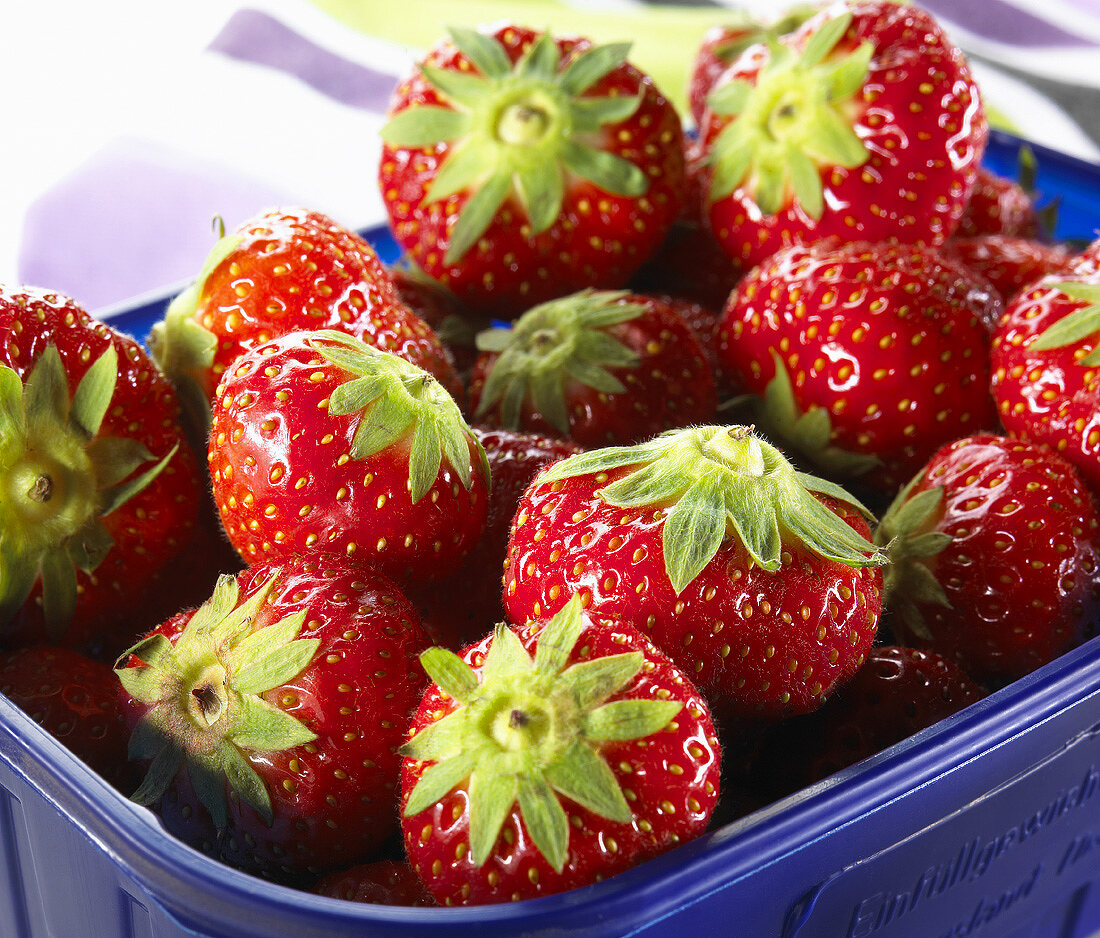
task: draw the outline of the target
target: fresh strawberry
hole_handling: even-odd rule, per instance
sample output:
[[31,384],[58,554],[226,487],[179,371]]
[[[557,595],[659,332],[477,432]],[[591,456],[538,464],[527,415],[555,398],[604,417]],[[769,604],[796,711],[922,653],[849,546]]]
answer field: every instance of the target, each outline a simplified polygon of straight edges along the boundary
[[618,617],[638,624],[698,686],[721,721],[774,719],[816,708],[831,689],[858,669],[875,636],[880,611],[883,555],[869,543],[869,529],[858,505],[839,486],[797,472],[778,450],[742,426],[709,426],[670,431],[638,446],[593,450],[562,460],[541,473],[524,494],[510,537],[504,604],[512,622],[555,613],[574,592],[582,595],[591,614]]
[[970,237],[985,235],[999,235],[1037,240],[1050,233],[1053,228],[1052,209],[1056,211],[1056,203],[1049,204],[1042,209],[1038,208],[1035,181],[1037,167],[1034,152],[1027,146],[1020,149],[1018,164],[1018,179],[1011,179],[1000,175],[986,167],[980,166],[965,210],[955,232],[955,236]]
[[993,340],[991,387],[1002,423],[1010,435],[1050,445],[1075,466],[1092,490],[1100,493],[1100,427],[1096,426],[1100,395],[1100,251],[1097,243],[1070,262],[1065,271],[1043,277],[1009,304]]
[[1000,310],[1000,299],[985,281],[932,248],[885,244],[821,242],[784,249],[745,278],[730,299],[719,335],[719,357],[745,390],[761,397],[752,417],[767,437],[833,479],[857,479],[871,490],[892,496],[941,444],[996,424],[989,390],[989,336]]
[[247,562],[254,563],[314,548],[341,554],[382,570],[400,581],[445,576],[472,549],[483,530],[488,500],[488,471],[484,455],[449,394],[430,374],[399,358],[337,331],[292,333],[259,346],[238,359],[217,389],[209,451],[214,496],[228,537]]
[[492,481],[484,532],[475,547],[455,572],[445,579],[407,584],[407,592],[418,608],[426,630],[434,642],[456,650],[484,636],[489,627],[505,618],[502,601],[502,579],[510,527],[521,497],[537,473],[548,465],[579,451],[578,447],[567,441],[534,433],[475,427],[470,428],[485,451]]
[[395,91],[383,137],[379,183],[396,238],[420,268],[454,292],[465,305],[487,315],[511,318],[533,305],[587,287],[618,288],[659,245],[679,212],[683,197],[683,135],[680,118],[649,77],[627,62],[628,42],[597,46],[582,38],[553,36],[506,22],[485,33],[454,27]]
[[400,591],[387,577],[338,557],[312,555],[285,562],[261,565],[221,579],[212,597],[201,608],[177,616],[139,641],[116,664],[126,716],[133,727],[130,755],[148,764],[147,775],[131,798],[144,805],[159,806],[167,828],[185,839],[206,825],[216,831],[215,848],[228,863],[275,878],[292,880],[365,861],[394,834],[398,753],[409,715],[424,689],[416,658],[428,645],[415,611]]
[[196,522],[200,491],[198,467],[180,429],[178,400],[171,387],[134,340],[93,319],[72,300],[50,291],[0,285],[0,641],[16,645],[51,643],[80,649],[94,642],[109,647],[112,658],[133,633],[125,617],[141,602],[150,578],[188,542]]
[[323,896],[361,903],[413,907],[433,907],[436,903],[410,864],[404,861],[388,860],[378,860],[328,874],[313,887],[313,892]]
[[777,798],[814,783],[879,752],[936,723],[985,696],[985,691],[951,660],[930,651],[893,645],[872,648],[860,670],[814,713],[784,722],[771,731],[754,768],[756,783],[768,797]]
[[118,699],[117,680],[109,665],[90,659],[68,648],[39,645],[10,651],[0,656],[0,692],[111,784],[124,790],[133,782],[133,775],[127,757],[128,734]]
[[1009,682],[1054,659],[1093,634],[1100,609],[1100,517],[1086,487],[1068,462],[1046,447],[993,435],[978,435],[958,440],[942,448],[902,491],[881,522],[875,538],[886,547],[892,562],[885,575],[886,603],[894,633],[907,643],[930,648],[956,661],[976,679],[991,683]]
[[968,199],[989,132],[977,88],[965,60],[930,14],[914,5],[882,0],[852,0],[831,4],[775,43],[753,45],[721,76],[709,98],[701,134],[711,173],[706,195],[711,228],[729,255],[750,268],[785,245],[832,236],[853,239],[940,243],[954,231]]
[[477,904],[512,901],[557,893],[611,876],[704,832],[718,797],[720,749],[706,704],[687,676],[637,630],[623,620],[592,618],[577,596],[551,619],[532,621],[514,631],[503,624],[461,656],[437,647],[421,657],[432,680],[412,721],[402,769],[402,829],[409,860],[439,904]]
[[477,346],[484,351],[476,363],[470,387],[470,406],[478,423],[565,437],[584,447],[639,441],[669,428],[712,419],[717,405],[714,375],[692,329],[662,299],[627,292],[587,290],[531,308],[510,327],[480,333]]
[[163,321],[154,326],[149,342],[156,361],[178,387],[203,445],[210,420],[210,405],[217,382],[240,354],[289,331],[336,328],[377,347],[394,353],[431,372],[454,395],[461,397],[462,387],[437,335],[402,302],[389,274],[371,246],[357,234],[317,211],[294,208],[263,211],[217,241],[196,281],[171,303]]
[[1006,303],[1014,299],[1019,292],[1044,276],[1064,269],[1074,254],[1067,245],[1050,244],[1032,239],[1005,235],[990,234],[970,237],[952,237],[940,247],[945,257],[963,264],[991,283]]

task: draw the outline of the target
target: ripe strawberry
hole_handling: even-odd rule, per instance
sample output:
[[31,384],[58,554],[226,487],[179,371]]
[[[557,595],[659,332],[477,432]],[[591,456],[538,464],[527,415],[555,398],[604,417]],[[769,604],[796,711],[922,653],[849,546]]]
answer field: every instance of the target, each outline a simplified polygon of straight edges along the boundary
[[115,674],[108,665],[90,659],[68,648],[39,645],[10,651],[0,656],[0,692],[112,785],[125,791],[134,778],[127,759],[128,733],[119,704]]
[[215,844],[222,858],[233,865],[280,879],[293,879],[364,861],[394,833],[399,744],[423,687],[414,658],[428,645],[413,608],[392,581],[378,573],[334,556],[316,555],[249,568],[236,577],[224,576],[207,604],[172,619],[140,640],[116,665],[125,713],[133,728],[129,753],[150,767],[133,800],[161,807],[166,826],[179,836],[190,837],[205,824],[217,832]]
[[900,493],[876,532],[876,541],[886,545],[892,562],[885,575],[886,604],[894,631],[904,642],[930,648],[956,661],[971,675],[984,682],[1008,682],[1024,675],[1092,636],[1100,606],[1100,518],[1088,491],[1067,461],[1045,447],[991,434],[964,438],[943,447]]
[[629,43],[595,46],[585,38],[558,38],[507,22],[485,32],[455,28],[393,93],[378,180],[397,240],[420,268],[454,292],[463,303],[488,315],[510,318],[531,306],[586,287],[619,287],[656,250],[678,213],[683,197],[683,135],[679,117],[648,76],[626,62]]
[[1045,276],[1010,302],[993,340],[991,388],[1002,423],[1010,435],[1050,445],[1074,466],[1094,492],[1100,492],[1100,427],[1096,426],[1100,395],[1100,353],[1096,347],[1100,336],[1100,258],[1095,245],[1071,262],[1064,272]]
[[703,832],[718,798],[720,750],[706,704],[685,674],[633,627],[622,620],[591,618],[577,596],[548,621],[532,621],[514,631],[503,625],[459,656],[436,647],[420,660],[433,679],[413,719],[402,768],[402,829],[409,860],[439,904],[476,904],[512,901],[557,893],[616,874]]
[[163,321],[154,326],[149,342],[156,361],[178,387],[203,444],[210,421],[210,403],[220,377],[240,354],[289,331],[335,328],[402,357],[432,373],[452,394],[461,397],[461,384],[436,334],[402,302],[392,280],[371,246],[358,235],[319,212],[292,208],[268,210],[242,223],[232,234],[222,235],[207,258],[197,280],[171,303]]
[[1001,303],[987,283],[930,247],[881,244],[824,242],[784,249],[744,279],[730,299],[719,334],[719,357],[744,389],[763,398],[752,417],[767,436],[833,479],[855,478],[875,491],[892,494],[946,441],[996,424],[989,392],[989,337]]
[[590,613],[635,622],[695,682],[720,720],[774,719],[815,709],[837,683],[854,674],[874,638],[880,609],[883,555],[868,542],[869,530],[858,505],[838,486],[797,472],[779,451],[743,427],[710,426],[669,431],[642,445],[589,451],[563,460],[538,475],[522,499],[510,537],[504,605],[512,622],[552,614],[574,593],[582,594]]
[[990,283],[1006,303],[1014,299],[1019,292],[1047,274],[1056,272],[1065,268],[1074,255],[1066,245],[1044,243],[1033,239],[1004,235],[991,234],[968,237],[952,237],[940,247],[944,256],[968,267]]
[[454,573],[443,580],[407,584],[407,593],[417,606],[426,629],[434,643],[456,650],[484,636],[489,626],[505,619],[502,601],[502,579],[510,527],[521,496],[540,469],[581,450],[570,442],[533,433],[475,427],[470,430],[484,448],[492,482],[484,531],[477,544]]
[[406,861],[378,860],[328,874],[313,887],[313,892],[327,897],[362,903],[414,907],[432,907],[436,904],[420,878]]
[[700,134],[709,165],[707,197],[710,226],[729,255],[752,267],[783,246],[827,237],[940,243],[954,231],[969,196],[989,132],[976,85],[963,57],[929,13],[913,5],[883,0],[854,0],[829,5],[777,42],[752,46],[721,76],[709,98]]
[[711,420],[717,405],[714,375],[691,328],[661,299],[622,291],[584,291],[533,307],[512,326],[480,333],[477,343],[482,350],[470,384],[470,405],[479,424],[567,437],[582,447],[638,441],[670,427]]
[[93,642],[108,645],[112,656],[131,635],[122,617],[142,600],[149,578],[182,548],[194,529],[199,503],[198,467],[180,431],[178,402],[172,389],[136,342],[93,319],[70,298],[43,290],[0,286],[0,639],[14,645],[49,643],[81,648]]
[[487,508],[488,472],[484,455],[450,396],[431,375],[395,355],[379,351],[352,337],[331,330],[292,333],[259,346],[236,361],[217,389],[209,451],[214,496],[228,537],[247,562],[254,563],[316,548],[344,555],[377,568],[399,580],[445,576],[472,549],[482,531]]
[[974,186],[955,233],[958,237],[972,237],[984,235],[999,235],[1035,240],[1041,238],[1053,226],[1049,210],[1038,210],[1034,189],[1036,165],[1033,151],[1026,147],[1020,150],[1019,179],[1015,180],[1002,176],[985,167],[978,168]]

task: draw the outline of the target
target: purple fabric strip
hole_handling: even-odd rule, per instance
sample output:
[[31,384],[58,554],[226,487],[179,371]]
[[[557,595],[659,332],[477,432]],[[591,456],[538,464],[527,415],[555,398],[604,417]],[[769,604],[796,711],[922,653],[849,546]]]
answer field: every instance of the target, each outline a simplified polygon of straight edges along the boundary
[[1087,47],[1097,45],[1093,41],[1066,31],[1050,21],[1042,19],[1003,0],[984,0],[980,2],[961,2],[957,0],[922,0],[921,5],[934,14],[988,40],[1025,48],[1059,46]]
[[397,83],[397,76],[377,71],[332,53],[308,40],[268,14],[252,9],[243,9],[235,12],[209,46],[210,50],[232,58],[265,66],[291,74],[319,92],[343,104],[381,113],[387,108],[391,91]]

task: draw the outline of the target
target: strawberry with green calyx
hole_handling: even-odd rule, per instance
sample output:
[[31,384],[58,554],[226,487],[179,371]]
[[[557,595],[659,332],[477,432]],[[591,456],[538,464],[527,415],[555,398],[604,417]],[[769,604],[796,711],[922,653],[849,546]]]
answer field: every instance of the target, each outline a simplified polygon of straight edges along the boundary
[[583,38],[558,38],[507,22],[484,32],[457,27],[428,54],[415,73],[396,89],[385,128],[379,182],[396,237],[419,267],[453,291],[471,309],[507,318],[539,302],[589,286],[620,287],[661,242],[683,200],[683,135],[678,115],[648,77],[627,62],[628,42],[597,46]]
[[377,568],[400,581],[445,576],[475,546],[485,523],[489,476],[484,454],[450,395],[431,375],[400,358],[333,330],[292,333],[260,346],[240,358],[218,387],[208,454],[215,499],[228,537],[248,563],[291,556],[307,549],[323,549]]
[[170,387],[135,341],[96,321],[66,297],[38,290],[0,288],[0,501],[0,633],[14,645],[50,643],[82,648],[94,643],[109,645],[113,655],[124,617],[141,599],[152,576],[187,543],[197,521],[199,489],[198,469],[181,434],[177,399]]
[[785,245],[832,237],[940,243],[953,232],[965,206],[989,134],[977,87],[962,55],[930,15],[917,7],[888,0],[853,0],[828,5],[787,36],[750,47],[715,83],[700,130],[710,176],[706,196],[710,227],[729,255],[751,268]]
[[592,618],[576,596],[548,621],[533,621],[514,631],[501,623],[492,634],[459,656],[437,647],[420,658],[432,681],[414,718],[402,769],[402,827],[409,860],[440,904],[471,904],[510,901],[555,893],[603,879],[703,832],[718,797],[719,749],[706,704],[687,677],[634,628],[621,621]]
[[874,535],[892,559],[885,576],[886,608],[894,631],[904,642],[928,648],[954,660],[975,679],[996,684],[1019,678],[1092,636],[1100,604],[1100,518],[1088,490],[1068,462],[1045,446],[985,434],[960,439],[942,448],[899,494]]
[[479,357],[470,386],[470,401],[476,420],[483,425],[563,436],[582,446],[634,442],[669,428],[712,419],[717,404],[714,374],[694,332],[664,299],[620,291],[586,290],[533,307],[511,326],[478,334]]
[[621,617],[637,623],[695,682],[721,720],[773,719],[816,708],[833,687],[854,672],[875,637],[881,602],[881,567],[886,556],[871,544],[865,509],[837,485],[797,471],[777,449],[743,426],[708,426],[669,431],[641,445],[588,451],[555,464],[537,477],[523,497],[510,536],[504,603],[512,621],[555,613],[570,594],[582,593],[592,614]]
[[313,555],[281,564],[266,564],[221,579],[211,598],[198,609],[179,614],[135,643],[115,664],[131,729],[130,756],[149,767],[132,799],[157,808],[169,829],[183,837],[201,827],[199,817],[215,832],[213,848],[229,863],[277,878],[295,878],[368,859],[393,833],[399,744],[407,715],[420,695],[423,683],[416,673],[415,657],[428,645],[413,608],[390,579],[337,557]]

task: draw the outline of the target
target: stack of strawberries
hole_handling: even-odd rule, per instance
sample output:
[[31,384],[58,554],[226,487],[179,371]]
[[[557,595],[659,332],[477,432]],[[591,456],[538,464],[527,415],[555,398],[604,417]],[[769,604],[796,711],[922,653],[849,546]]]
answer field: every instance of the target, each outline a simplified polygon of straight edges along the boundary
[[337,897],[417,905],[503,902],[556,893],[605,878],[700,834],[714,824],[877,752],[1090,638],[1100,612],[1100,352],[1100,243],[1081,250],[1048,242],[1031,192],[980,167],[989,131],[966,60],[921,8],[888,0],[850,0],[792,9],[771,24],[740,19],[709,32],[691,68],[694,133],[622,45],[554,36],[513,24],[451,31],[394,92],[378,178],[406,262],[387,269],[364,239],[313,210],[268,210],[220,237],[194,283],[173,301],[144,349],[57,294],[27,288],[0,291],[0,689],[188,843],[246,871]]

